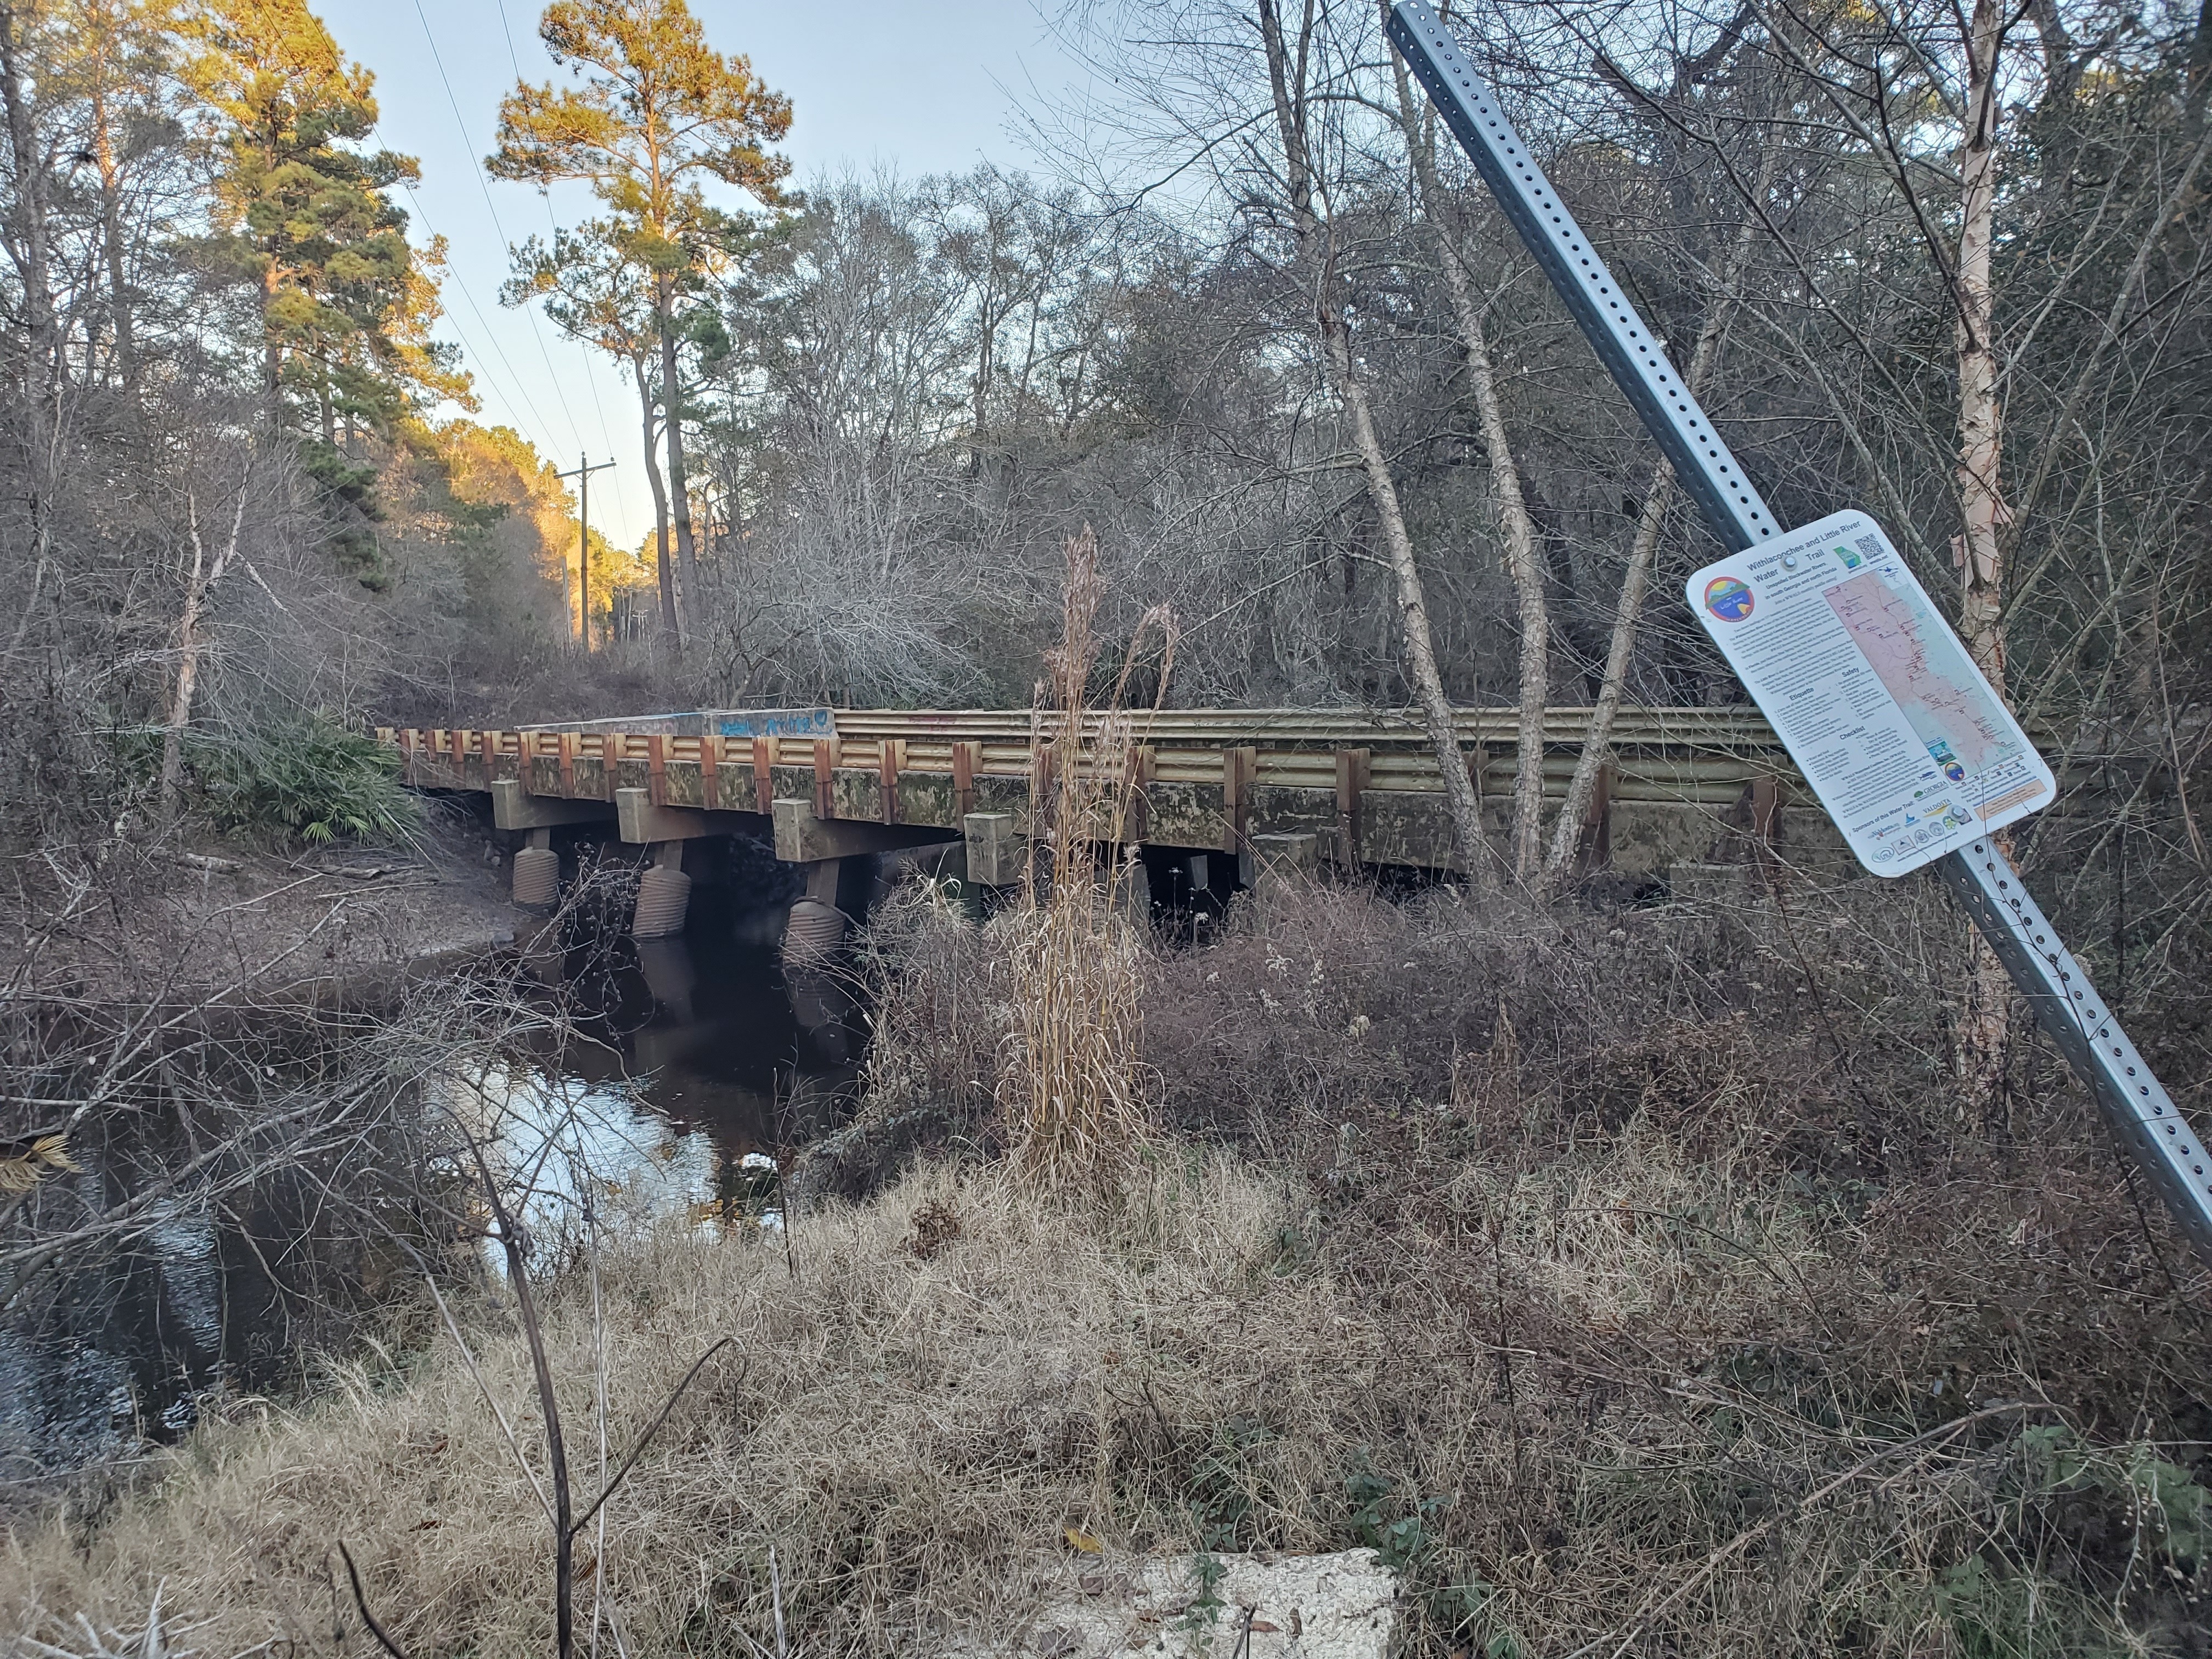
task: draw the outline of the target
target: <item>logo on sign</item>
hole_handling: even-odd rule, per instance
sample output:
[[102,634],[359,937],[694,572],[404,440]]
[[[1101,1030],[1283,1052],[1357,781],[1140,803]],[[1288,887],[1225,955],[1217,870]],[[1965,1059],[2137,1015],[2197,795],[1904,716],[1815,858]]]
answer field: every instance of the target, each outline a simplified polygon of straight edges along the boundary
[[1752,591],[1745,582],[1733,576],[1717,577],[1707,585],[1705,593],[1705,605],[1717,617],[1727,622],[1739,622],[1748,617],[1753,611],[1754,601]]

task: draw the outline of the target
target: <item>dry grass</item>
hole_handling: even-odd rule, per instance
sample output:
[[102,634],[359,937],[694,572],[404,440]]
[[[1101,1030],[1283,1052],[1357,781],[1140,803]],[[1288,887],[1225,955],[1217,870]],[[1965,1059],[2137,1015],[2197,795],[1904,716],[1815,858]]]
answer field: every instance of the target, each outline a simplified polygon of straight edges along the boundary
[[1130,675],[1149,635],[1158,630],[1163,657],[1157,682],[1164,690],[1171,672],[1175,624],[1164,611],[1140,620],[1103,708],[1092,710],[1088,692],[1098,657],[1094,626],[1103,593],[1096,538],[1088,529],[1067,542],[1061,643],[1050,654],[1033,717],[1031,822],[1043,850],[1043,871],[1033,861],[1022,884],[1020,905],[999,927],[1010,974],[1015,1022],[1001,1055],[999,1092],[1016,1169],[1042,1185],[1066,1189],[1109,1189],[1127,1179],[1150,1137],[1146,1079],[1139,1057],[1143,950],[1123,910],[1124,861],[1137,786],[1133,768],[1142,718],[1127,708]]
[[[1289,1257],[1315,1260],[1394,1356],[1375,1405],[1390,1421],[1363,1441],[1331,1425],[1340,1455],[1360,1444],[1400,1504],[1444,1500],[1415,1530],[1439,1644],[1495,1635],[1623,1630],[1648,1595],[1685,1590],[1654,1620],[1680,1653],[1804,1651],[1993,1654],[2106,1650],[2122,1625],[2163,1635],[2140,1650],[2185,1652],[2212,1541],[2212,1280],[2154,1211],[2142,1212],[2094,1113],[2049,1055],[2022,1036],[2002,1112],[1984,1122],[1958,1109],[1944,1003],[1916,988],[1954,981],[1962,935],[1941,905],[1910,893],[1795,890],[1786,908],[1734,902],[1623,912],[1475,907],[1448,890],[1407,903],[1324,884],[1241,915],[1208,949],[1148,952],[1141,1007],[1143,1057],[1163,1083],[1163,1117],[1178,1133],[1240,1144],[1296,1194]],[[905,1100],[936,1100],[957,1122],[980,1115],[974,1079],[995,1039],[988,1018],[947,1019],[941,985],[1002,986],[994,941],[915,911],[893,954],[880,1026]],[[1822,1524],[1782,1523],[1816,1493]],[[1705,1556],[1743,1540],[1704,1583]],[[1480,1580],[1483,1613],[1452,1589]]]
[[[767,1552],[775,1547],[793,1638],[814,1656],[940,1650],[963,1632],[1011,1648],[1043,1595],[1068,1577],[1062,1528],[1074,1524],[1121,1550],[1383,1547],[1408,1573],[1418,1650],[1973,1655],[2129,1651],[2111,1606],[2145,1616],[2145,1583],[2174,1565],[2172,1536],[2123,1515],[2150,1464],[2124,1446],[2089,1453],[2079,1479],[2053,1462],[2069,1412],[2005,1402],[1910,1402],[1832,1347],[1839,1298],[1896,1309],[1869,1271],[1869,1236],[1775,1188],[1742,1148],[1697,1158],[1650,1127],[1562,1158],[1545,1177],[1472,1160],[1394,1196],[1395,1153],[1354,1138],[1319,1188],[1194,1152],[1105,1221],[1073,1227],[1063,1206],[997,1171],[922,1170],[876,1202],[803,1222],[791,1268],[776,1239],[668,1232],[613,1250],[601,1275],[617,1453],[711,1340],[733,1336],[623,1493],[609,1534],[608,1601],[629,1652],[742,1653],[773,1640]],[[313,1407],[208,1427],[112,1512],[17,1529],[0,1561],[0,1630],[65,1641],[64,1613],[132,1628],[160,1584],[173,1635],[203,1654],[238,1655],[274,1640],[323,1653],[358,1623],[329,1577],[335,1540],[362,1565],[371,1601],[411,1654],[534,1655],[550,1644],[550,1562],[530,1492],[447,1339],[400,1364],[341,1366]],[[589,1421],[593,1351],[585,1275],[565,1274],[546,1293],[547,1339],[572,1424]],[[528,1357],[515,1334],[488,1322],[471,1334],[490,1387],[530,1439]],[[2133,1586],[2094,1578],[2090,1525],[2118,1527],[2100,1559],[2137,1560]]]
[[[2199,1654],[2212,1528],[2203,1449],[2212,1442],[2212,1283],[2154,1219],[2147,1227],[2077,1098],[2045,1074],[1988,1133],[1930,1085],[1943,1035],[1900,964],[1946,936],[1917,912],[1879,913],[1849,938],[1804,906],[1828,943],[1816,957],[1747,915],[1522,915],[1320,890],[1238,921],[1213,948],[1141,956],[1142,1060],[1161,1072],[1182,1139],[1158,1130],[1121,1206],[1077,1206],[1008,1166],[927,1166],[866,1206],[802,1218],[793,1240],[668,1232],[612,1248],[601,1267],[617,1453],[711,1341],[733,1336],[617,1501],[607,1595],[629,1652],[741,1653],[773,1640],[767,1552],[777,1550],[794,1640],[811,1656],[945,1650],[961,1632],[1012,1648],[1041,1595],[1070,1570],[1061,1529],[1075,1524],[1119,1550],[1382,1547],[1406,1572],[1419,1654],[2028,1659],[2031,1655]],[[276,1638],[319,1653],[356,1622],[329,1581],[326,1550],[343,1537],[411,1655],[543,1653],[550,1638],[550,1565],[534,1502],[447,1338],[421,1329],[392,1365],[341,1367],[307,1409],[208,1428],[111,1509],[16,1529],[0,1559],[0,1629],[63,1640],[67,1613],[133,1628],[157,1586],[202,1654],[232,1656]],[[889,951],[878,1085],[985,1115],[1014,1009],[1001,936],[912,904]],[[542,1302],[573,1445],[587,1440],[592,1360],[588,1276],[548,1263]],[[493,1388],[530,1438],[528,1356],[495,1314],[472,1333]],[[1857,1060],[1846,1075],[1803,998],[1855,994]]]
[[[871,1208],[811,1218],[796,1233],[795,1274],[775,1238],[665,1234],[616,1251],[601,1273],[617,1452],[708,1341],[733,1335],[735,1354],[714,1364],[617,1499],[609,1569],[629,1651],[743,1651],[733,1626],[771,1642],[766,1555],[778,1547],[788,1612],[811,1652],[882,1651],[953,1626],[991,1632],[1019,1617],[1066,1522],[1140,1544],[1180,1530],[1183,1496],[1171,1447],[1220,1416],[1268,1398],[1356,1390],[1327,1279],[1270,1275],[1283,1223],[1280,1191],[1217,1160],[1170,1172],[1108,1232],[1072,1229],[1060,1209],[994,1175],[922,1174]],[[115,1513],[15,1533],[0,1559],[0,1630],[67,1638],[60,1614],[82,1610],[118,1629],[139,1618],[159,1583],[172,1619],[208,1620],[189,1639],[200,1652],[232,1654],[279,1638],[315,1652],[332,1645],[329,1549],[342,1538],[364,1568],[372,1604],[410,1652],[541,1653],[550,1644],[550,1561],[532,1494],[449,1340],[439,1336],[418,1358],[338,1367],[313,1409],[208,1428]],[[571,1424],[588,1424],[592,1371],[589,1293],[576,1273],[546,1295],[546,1337]],[[481,1367],[526,1443],[533,1433],[528,1358],[518,1334],[492,1327],[471,1333]],[[1318,1445],[1280,1461],[1278,1530],[1288,1541],[1318,1541],[1326,1529],[1310,1499],[1328,1477]]]

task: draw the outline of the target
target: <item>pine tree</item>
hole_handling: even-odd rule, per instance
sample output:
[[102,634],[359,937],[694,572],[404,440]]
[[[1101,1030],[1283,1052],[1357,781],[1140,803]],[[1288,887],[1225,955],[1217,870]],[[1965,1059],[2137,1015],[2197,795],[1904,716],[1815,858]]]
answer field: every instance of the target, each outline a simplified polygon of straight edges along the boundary
[[[789,131],[790,103],[760,83],[747,58],[715,52],[683,0],[555,0],[540,21],[540,36],[555,60],[580,79],[572,88],[521,84],[501,103],[498,150],[488,161],[497,176],[544,185],[556,180],[587,181],[611,215],[585,229],[645,279],[657,352],[670,500],[686,599],[698,592],[696,544],[690,510],[678,356],[684,326],[677,313],[678,301],[749,229],[744,221],[708,204],[703,185],[708,177],[745,191],[764,207],[780,204],[789,162],[766,148]],[[664,627],[678,627],[664,581]],[[648,429],[653,412],[640,375]]]
[[210,0],[187,21],[186,82],[202,106],[216,161],[210,252],[234,273],[258,285],[262,386],[273,420],[288,424],[301,409],[313,411],[324,445],[337,450],[340,423],[385,430],[399,413],[440,397],[470,403],[455,350],[429,336],[439,311],[433,271],[442,260],[441,243],[419,254],[405,239],[406,214],[387,192],[420,176],[413,158],[359,148],[378,119],[371,72],[343,58],[321,21],[300,0]]

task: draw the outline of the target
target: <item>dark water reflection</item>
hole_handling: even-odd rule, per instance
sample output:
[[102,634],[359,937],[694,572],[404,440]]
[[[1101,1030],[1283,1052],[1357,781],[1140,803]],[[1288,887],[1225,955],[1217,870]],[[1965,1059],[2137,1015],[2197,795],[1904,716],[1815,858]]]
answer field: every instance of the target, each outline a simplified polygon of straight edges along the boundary
[[[556,1231],[574,1225],[576,1194],[588,1183],[602,1218],[687,1216],[702,1226],[773,1225],[775,1163],[835,1126],[849,1109],[863,1050],[865,1020],[842,980],[785,976],[774,951],[777,912],[696,915],[685,939],[540,952],[528,961],[548,995],[579,1014],[571,1036],[471,1078],[441,1080],[449,1104],[494,1141],[509,1169],[536,1162],[532,1135],[556,1134],[562,1154],[544,1166],[551,1196],[532,1219]],[[297,1382],[317,1352],[346,1345],[357,1310],[390,1294],[416,1271],[407,1249],[329,1225],[315,1184],[278,1178],[256,1185],[250,1202],[179,1206],[138,1243],[89,1270],[50,1276],[29,1310],[0,1324],[0,1483],[36,1478],[141,1437],[172,1439],[190,1427],[209,1401],[265,1394]],[[89,1207],[113,1205],[166,1148],[78,1146]]]

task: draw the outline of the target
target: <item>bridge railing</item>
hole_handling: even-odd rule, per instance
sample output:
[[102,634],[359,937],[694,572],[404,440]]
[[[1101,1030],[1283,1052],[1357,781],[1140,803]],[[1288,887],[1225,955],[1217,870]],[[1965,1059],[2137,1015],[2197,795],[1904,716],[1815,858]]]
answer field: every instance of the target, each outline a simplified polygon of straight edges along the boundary
[[[621,790],[657,810],[768,814],[777,801],[802,803],[814,817],[959,832],[969,813],[1005,814],[1024,834],[1048,719],[1024,710],[839,710],[834,736],[732,738],[659,732],[380,728],[379,737],[401,751],[404,781],[416,788],[485,791],[508,785],[529,796],[614,805]],[[1132,834],[1152,842],[1239,851],[1255,836],[1316,834],[1340,859],[1448,867],[1455,862],[1435,754],[1410,713],[1355,709],[1167,710],[1133,718],[1133,744],[1106,763],[1129,767],[1139,796]],[[1642,825],[1643,862],[1697,855],[1728,817],[1765,837],[1803,788],[1784,749],[1755,709],[1646,707],[1620,710],[1590,830],[1601,848],[1618,815],[1692,810],[1694,823]],[[1518,768],[1516,710],[1462,709],[1457,720],[1480,792],[1502,805]],[[1541,774],[1546,797],[1564,798],[1579,755],[1589,711],[1566,707],[1548,712]]]

